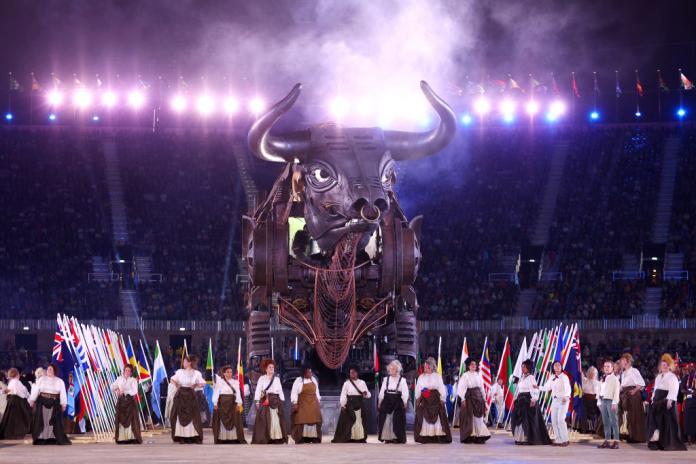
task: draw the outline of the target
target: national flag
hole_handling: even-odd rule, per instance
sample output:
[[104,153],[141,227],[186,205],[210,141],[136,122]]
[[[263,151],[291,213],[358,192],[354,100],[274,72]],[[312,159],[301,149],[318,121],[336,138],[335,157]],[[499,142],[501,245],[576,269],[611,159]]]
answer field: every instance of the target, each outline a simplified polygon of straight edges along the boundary
[[10,71],[9,76],[9,90],[12,91],[22,91],[22,87],[21,85]]
[[582,419],[585,413],[582,395],[582,378],[581,351],[578,332],[574,330],[574,334],[570,344],[569,357],[565,372],[569,379],[571,387],[571,392],[570,411],[574,413],[576,420]]
[[644,90],[639,77],[638,71],[636,69],[636,90],[639,96],[639,97],[643,97],[644,93]]
[[498,92],[501,93],[505,91],[507,84],[507,82],[503,80],[497,79],[491,81],[492,85],[498,88]]
[[510,76],[509,75],[508,87],[510,90],[515,89],[520,90],[518,91],[523,91],[522,89],[516,81]]
[[212,340],[213,339],[209,338],[209,344],[206,365],[205,374],[205,378],[206,384],[204,390],[205,395],[208,403],[209,409],[209,413],[212,414],[214,406],[212,396],[213,398],[214,374],[214,364],[213,355]]
[[664,80],[661,74],[661,70],[657,70],[658,82],[658,86],[661,91],[667,92],[670,90],[669,89]]
[[185,357],[189,355],[188,354],[186,338],[184,338],[184,342],[183,347],[181,353],[181,368],[183,368],[183,362]]
[[467,370],[467,366],[464,365],[466,361],[469,357],[469,353],[467,344],[466,337],[464,337],[460,359],[459,375],[460,379],[461,377],[465,372]]
[[237,379],[239,383],[240,393],[243,400],[244,394],[244,373],[242,361],[241,350],[241,343],[242,341],[240,336],[238,347],[237,373]]
[[73,82],[74,86],[79,88],[84,87],[83,83],[81,81],[77,76],[76,74],[73,74]]
[[555,361],[561,362],[563,359],[563,352],[567,342],[568,332],[568,327],[566,326],[562,334],[561,334],[559,330],[559,335],[558,342],[555,347],[554,355],[550,362],[557,362]]
[[140,340],[140,349],[138,353],[137,360],[137,367],[139,374],[141,382],[147,381],[151,381],[151,374],[149,370],[149,367],[142,343],[142,340]]
[[492,384],[491,371],[488,349],[488,342],[486,336],[484,343],[481,361],[480,364],[480,371],[482,376],[484,388],[484,396],[488,399],[487,403],[490,404],[489,392]]
[[[522,375],[521,368],[522,364],[529,356],[528,349],[526,341],[526,337],[524,337],[515,365],[513,369],[512,376],[520,379]],[[535,343],[535,340],[533,339],[530,347]]]
[[574,71],[573,73],[572,71],[572,91],[573,93],[576,98],[580,98],[580,95],[576,80]]
[[89,369],[88,359],[84,345],[78,336],[73,321],[69,321],[68,324],[71,332],[73,344],[74,344],[79,365],[84,371]]
[[40,91],[43,89],[42,88],[35,76],[33,72],[31,74],[30,72],[31,78],[31,90],[34,91]]
[[560,91],[554,74],[552,73],[551,72],[551,77],[552,91],[554,95],[554,96],[558,97],[560,95]]
[[379,370],[380,370],[378,354],[377,349],[376,337],[373,336],[373,366],[375,382],[375,388],[379,389]]
[[62,351],[62,345],[64,340],[62,335],[56,330],[54,337],[54,344],[52,354],[52,360],[58,362],[62,362],[63,358]]
[[438,353],[437,370],[438,374],[442,375],[442,367],[441,352],[441,348],[442,338],[440,335],[438,345]]
[[680,71],[680,75],[681,85],[684,90],[692,90],[694,87],[693,83]]
[[51,73],[51,78],[54,88],[57,88],[61,86],[62,82],[54,73]]
[[151,400],[152,408],[158,418],[162,421],[163,417],[160,405],[160,391],[161,383],[167,379],[167,374],[162,355],[158,341],[156,341],[155,353],[153,362],[152,385],[152,396]]
[[513,370],[510,345],[509,340],[506,338],[503,351],[500,360],[497,379],[503,379],[503,393],[505,401],[505,406],[508,410],[512,406],[514,394],[510,394],[514,387],[512,383],[512,376]]
[[[128,363],[129,364],[135,368],[136,368],[137,364],[137,360],[136,359],[135,354],[130,336],[128,336],[128,343],[126,346],[127,359]],[[136,371],[132,373],[137,377],[139,373]]]

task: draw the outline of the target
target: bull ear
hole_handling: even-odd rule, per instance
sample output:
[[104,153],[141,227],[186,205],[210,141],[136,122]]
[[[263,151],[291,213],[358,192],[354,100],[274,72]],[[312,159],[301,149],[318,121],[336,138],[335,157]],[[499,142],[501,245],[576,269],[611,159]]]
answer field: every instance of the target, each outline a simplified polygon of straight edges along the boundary
[[422,215],[418,215],[414,217],[413,217],[409,223],[409,227],[414,233],[419,243],[421,240],[421,235],[422,229],[423,217]]
[[425,81],[421,81],[421,89],[427,99],[439,115],[440,121],[438,126],[430,131],[421,133],[417,133],[398,131],[384,131],[386,148],[390,151],[393,158],[397,161],[419,159],[436,153],[445,148],[455,136],[457,127],[456,117],[453,111],[445,101],[437,95]]
[[301,167],[300,169],[298,165],[293,165],[292,180],[291,179],[292,193],[292,199],[294,202],[298,202],[302,200],[302,196],[305,190],[305,182]]
[[270,130],[280,117],[291,109],[301,93],[301,84],[297,83],[293,88],[283,99],[278,102],[267,112],[258,118],[251,128],[248,134],[248,144],[251,151],[258,158],[266,161],[279,162],[291,162],[296,158],[301,157],[307,153],[310,147],[310,137],[308,131],[298,132],[283,136],[275,136],[270,134]]

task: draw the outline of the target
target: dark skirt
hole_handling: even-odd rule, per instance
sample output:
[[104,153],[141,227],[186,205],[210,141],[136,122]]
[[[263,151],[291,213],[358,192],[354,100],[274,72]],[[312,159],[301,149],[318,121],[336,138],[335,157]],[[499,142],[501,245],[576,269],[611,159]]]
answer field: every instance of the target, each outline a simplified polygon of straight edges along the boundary
[[[50,397],[39,395],[35,403],[31,432],[34,445],[52,444],[63,445],[71,445],[71,442],[65,433],[64,428],[62,408],[58,397]],[[44,430],[44,429],[52,428],[54,438],[46,439],[39,438]],[[48,425],[44,423],[43,408],[50,410],[50,417]]]
[[[140,425],[140,420],[138,412],[138,406],[134,397],[130,395],[121,395],[117,401],[116,408],[115,431],[115,442],[122,444],[142,444],[142,439]],[[126,428],[130,427],[134,438],[132,439],[124,439],[119,436],[120,431],[119,426]]]
[[696,396],[691,398],[687,398],[685,402],[684,413],[684,434],[692,440],[696,440]]
[[[414,426],[414,440],[418,443],[451,443],[452,438],[445,406],[437,390],[428,390],[427,397],[422,395],[419,400],[416,410],[416,414]],[[439,418],[442,430],[445,435],[439,436],[420,436],[424,421],[430,424],[435,424]]]
[[[235,394],[228,394],[224,395],[220,395],[218,400],[217,409],[214,409],[212,419],[212,425],[214,444],[229,444],[231,443],[246,444],[246,440],[244,434],[243,419],[237,407],[236,398]],[[221,425],[228,430],[235,429],[237,440],[224,440],[219,438],[219,434],[221,429]]]
[[659,432],[659,438],[655,441],[649,441],[648,445],[651,449],[673,451],[680,450],[687,451],[685,444],[680,440],[679,427],[677,419],[677,402],[674,401],[670,410],[667,406],[667,391],[659,389],[655,391],[652,403],[648,409],[647,424],[647,434],[648,440],[652,440],[652,436],[657,429]]
[[[339,416],[335,433],[332,443],[366,442],[367,436],[367,408],[363,396],[359,395],[348,395],[345,408],[342,408]],[[356,411],[360,411],[364,432],[365,430],[364,438],[357,440],[351,439],[351,432],[356,420]]]
[[489,436],[473,436],[474,431],[473,422],[474,417],[481,418],[485,417],[486,407],[486,403],[484,399],[483,394],[480,388],[468,388],[465,396],[464,407],[460,407],[459,418],[460,438],[460,442],[465,443],[483,443],[491,437]]
[[31,409],[26,399],[13,394],[7,396],[7,403],[5,411],[0,424],[0,439],[6,439],[10,440],[23,439],[26,434],[30,433],[31,429],[31,420],[32,418]]
[[[203,434],[201,416],[198,403],[195,392],[192,388],[180,387],[177,391],[174,398],[170,416],[172,441],[182,443],[190,443],[201,444],[203,441]],[[192,423],[197,435],[194,437],[181,437],[176,435],[176,429],[177,419],[182,428]]]
[[594,433],[596,429],[597,421],[601,418],[601,414],[597,405],[597,398],[596,394],[592,394],[584,393],[582,399],[584,412],[582,417],[577,418],[577,430],[583,433]]
[[627,387],[621,390],[619,408],[619,421],[620,429],[623,422],[625,413],[625,419],[627,423],[628,435],[624,434],[621,438],[626,440],[629,443],[643,443],[646,441],[645,426],[645,413],[642,396],[640,391],[633,394],[630,393],[633,387]]
[[378,423],[379,429],[379,433],[378,437],[380,441],[386,441],[382,437],[382,432],[386,418],[389,414],[393,414],[392,419],[392,429],[396,439],[390,441],[396,443],[406,443],[406,421],[404,404],[400,392],[394,393],[386,392],[379,408],[379,418]]
[[[252,444],[285,444],[288,440],[286,427],[283,410],[283,405],[278,395],[273,393],[269,393],[265,396],[268,400],[268,405],[263,405],[263,400],[259,405],[256,415],[252,439]],[[276,410],[278,414],[283,439],[271,440],[271,409]]]
[[517,427],[522,427],[527,443],[531,445],[547,445],[551,444],[546,425],[538,404],[533,407],[531,405],[531,397],[530,393],[519,393],[514,403],[514,408],[512,412],[511,424],[513,435]]

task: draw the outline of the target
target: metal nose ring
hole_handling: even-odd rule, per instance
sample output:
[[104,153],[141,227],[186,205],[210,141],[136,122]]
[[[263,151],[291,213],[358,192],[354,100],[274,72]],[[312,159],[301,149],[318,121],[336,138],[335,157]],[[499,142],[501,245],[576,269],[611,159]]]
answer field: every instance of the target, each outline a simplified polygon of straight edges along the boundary
[[[373,222],[378,222],[381,216],[381,210],[378,208],[376,208],[366,204],[361,207],[360,212],[362,219],[368,222],[375,223]],[[365,213],[370,211],[371,210],[372,210],[376,212],[376,216],[374,217],[370,217]]]

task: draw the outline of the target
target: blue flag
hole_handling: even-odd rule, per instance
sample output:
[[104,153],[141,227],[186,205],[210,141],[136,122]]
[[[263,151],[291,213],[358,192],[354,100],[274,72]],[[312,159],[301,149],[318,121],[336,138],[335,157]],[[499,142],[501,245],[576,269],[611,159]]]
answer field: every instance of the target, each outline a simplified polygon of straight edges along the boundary
[[569,410],[575,413],[577,421],[585,417],[584,404],[582,398],[582,381],[581,356],[579,340],[579,336],[577,334],[572,340],[566,368],[566,372],[569,378],[571,387],[571,404]]

